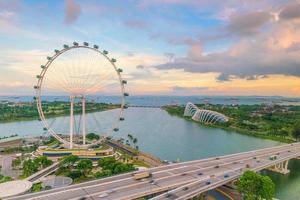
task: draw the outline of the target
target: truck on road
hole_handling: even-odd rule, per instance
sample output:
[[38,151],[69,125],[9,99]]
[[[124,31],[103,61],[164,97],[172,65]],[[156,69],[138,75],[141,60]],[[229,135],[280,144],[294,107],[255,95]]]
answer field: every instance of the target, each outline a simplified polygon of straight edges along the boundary
[[139,173],[135,173],[133,176],[135,180],[139,180],[145,178],[147,178],[151,176],[151,173],[149,172],[141,172]]

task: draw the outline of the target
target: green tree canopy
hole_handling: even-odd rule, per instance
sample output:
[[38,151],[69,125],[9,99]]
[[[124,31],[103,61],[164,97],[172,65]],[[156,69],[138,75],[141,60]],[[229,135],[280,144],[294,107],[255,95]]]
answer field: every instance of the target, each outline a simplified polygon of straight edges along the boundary
[[23,163],[23,175],[27,177],[38,171],[38,166],[30,159],[26,160]]
[[92,140],[99,140],[100,136],[94,133],[88,133],[86,136],[87,139]]
[[98,161],[98,164],[104,169],[112,169],[116,162],[117,162],[114,157],[106,157],[101,159]]
[[293,128],[292,133],[293,137],[297,139],[298,141],[300,137],[300,121],[299,121],[296,123],[295,124]]
[[70,155],[65,157],[64,157],[60,164],[62,166],[69,167],[75,164],[79,159],[79,157],[75,155]]
[[78,162],[77,169],[83,173],[84,175],[88,175],[86,174],[91,171],[93,166],[92,161],[89,159],[85,159],[81,160]]
[[39,167],[37,168],[44,168],[49,166],[53,163],[52,160],[49,159],[45,156],[42,156],[38,157],[34,159],[34,163]]
[[271,179],[269,177],[260,175],[253,171],[247,171],[239,178],[237,186],[240,193],[244,195],[245,200],[256,200],[260,199],[271,200],[274,195],[275,189],[275,185]]

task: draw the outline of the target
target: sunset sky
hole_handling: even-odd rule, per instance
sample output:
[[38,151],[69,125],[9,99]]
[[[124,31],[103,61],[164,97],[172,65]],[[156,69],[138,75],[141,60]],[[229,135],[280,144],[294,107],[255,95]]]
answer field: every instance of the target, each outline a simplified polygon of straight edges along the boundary
[[46,57],[53,55],[53,50],[59,48],[64,44],[70,44],[74,41],[81,43],[85,41],[107,50],[118,60],[117,65],[124,69],[124,78],[128,80],[128,92],[132,95],[269,95],[293,96],[300,97],[300,0],[174,0],[124,0],[116,1],[68,0],[64,1],[58,0],[45,1],[29,0],[24,1],[8,0],[0,0],[0,95],[34,95],[33,86],[36,80],[35,75],[40,72],[39,65],[46,63]]

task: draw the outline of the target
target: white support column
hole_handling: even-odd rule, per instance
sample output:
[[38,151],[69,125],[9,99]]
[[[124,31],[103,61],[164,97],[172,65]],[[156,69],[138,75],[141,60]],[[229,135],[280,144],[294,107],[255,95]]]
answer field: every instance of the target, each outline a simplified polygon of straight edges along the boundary
[[85,105],[86,101],[85,96],[82,96],[82,129],[83,141],[83,145],[87,144],[86,143],[86,122],[85,109]]
[[274,166],[268,168],[269,170],[279,173],[283,174],[287,174],[291,171],[288,169],[288,164],[289,160],[285,160],[287,161],[284,161],[274,165]]
[[74,124],[74,96],[70,96],[70,149],[74,148],[73,147],[73,140]]

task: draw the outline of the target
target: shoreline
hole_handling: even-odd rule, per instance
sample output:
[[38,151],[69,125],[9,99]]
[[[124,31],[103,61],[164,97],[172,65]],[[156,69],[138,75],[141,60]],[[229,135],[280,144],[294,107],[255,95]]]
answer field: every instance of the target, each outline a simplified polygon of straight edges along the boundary
[[185,120],[190,121],[197,124],[207,128],[218,128],[227,131],[231,131],[236,133],[255,137],[263,139],[267,139],[270,140],[285,143],[291,143],[295,142],[295,140],[288,138],[279,137],[262,133],[256,132],[250,132],[247,130],[243,130],[239,128],[235,127],[236,128],[230,127],[225,127],[220,125],[210,124],[203,124],[199,122],[193,120],[189,118],[179,115],[175,113],[170,113],[169,111],[171,110],[166,109],[166,107],[161,108],[166,111],[169,115],[174,116],[176,116]]
[[[35,120],[39,121],[40,118],[39,115],[37,116],[27,117],[23,117],[15,119],[5,120],[0,120],[0,124],[11,123],[23,122],[24,120],[24,122],[29,121],[35,121]],[[61,114],[50,115],[46,117],[48,118],[46,119],[50,119],[60,117],[64,117],[69,116],[69,113],[63,113]],[[86,111],[86,114],[105,111],[111,110],[118,109],[118,107],[113,107],[111,108],[104,109],[98,110]],[[74,113],[74,116],[82,114],[80,113]]]

